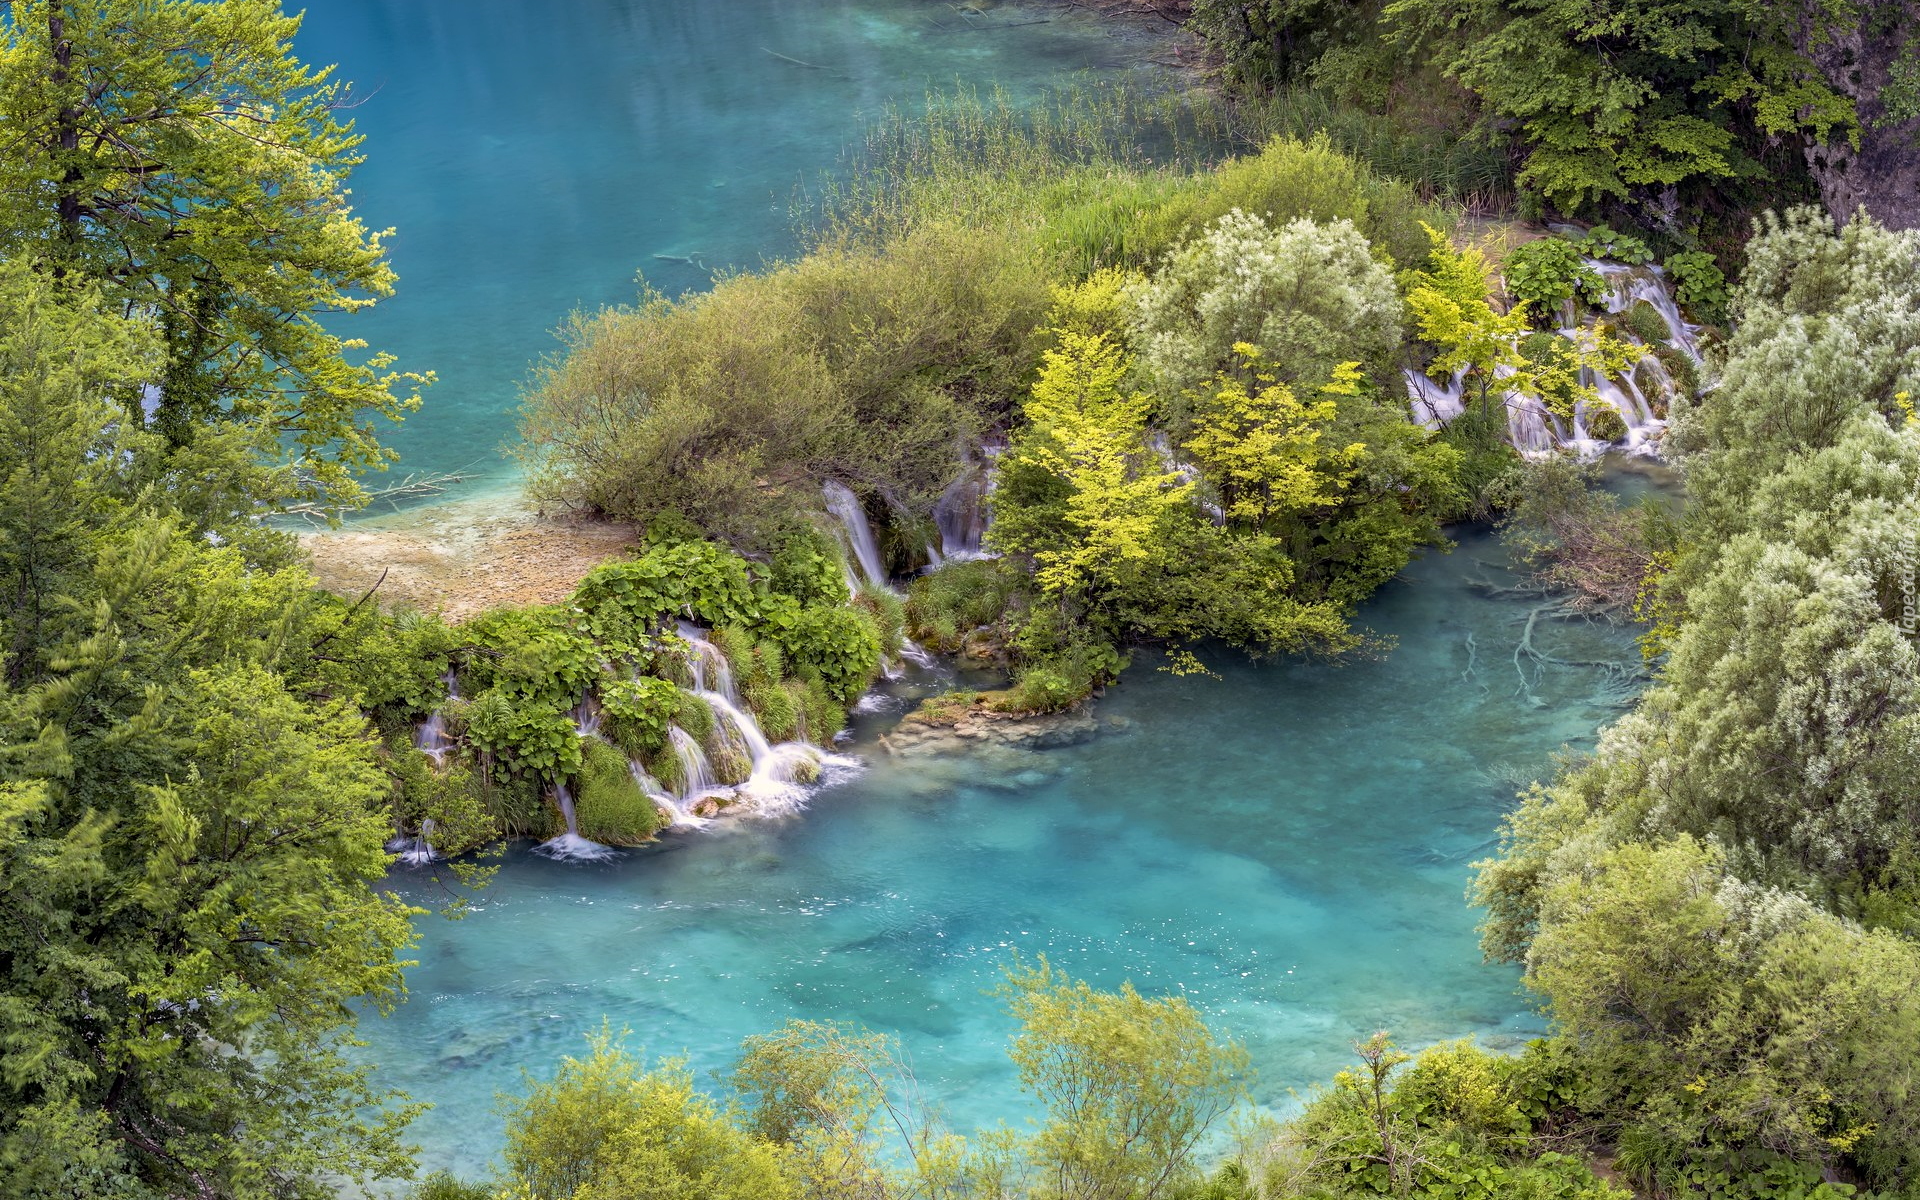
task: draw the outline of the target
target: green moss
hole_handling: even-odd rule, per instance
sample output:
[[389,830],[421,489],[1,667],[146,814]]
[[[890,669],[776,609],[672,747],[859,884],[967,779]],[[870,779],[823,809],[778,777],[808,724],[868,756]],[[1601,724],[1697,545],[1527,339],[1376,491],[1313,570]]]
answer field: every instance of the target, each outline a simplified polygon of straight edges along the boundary
[[832,697],[823,683],[817,680],[794,680],[785,685],[793,697],[800,716],[801,734],[810,742],[823,746],[831,744],[834,736],[847,725],[847,710]]
[[677,793],[684,790],[685,781],[678,758],[670,748],[664,748],[643,756],[640,760],[646,772],[665,787]]
[[634,779],[627,757],[612,745],[596,737],[585,741],[575,803],[575,812],[580,835],[605,845],[635,845],[647,841],[665,822],[663,816]]
[[786,685],[758,677],[742,692],[743,698],[758,720],[764,733],[770,741],[778,742],[792,740],[797,736],[800,720],[800,711]]
[[912,715],[915,721],[932,725],[952,725],[965,716],[984,693],[969,691],[957,691],[927,698],[922,701]]
[[705,743],[705,749],[714,778],[722,784],[736,785],[747,781],[752,771],[752,760],[745,750],[730,737],[717,735]]
[[1665,320],[1654,306],[1646,300],[1638,300],[1622,316],[1622,323],[1626,331],[1650,346],[1665,345],[1669,340],[1671,332]]
[[1654,356],[1666,370],[1683,394],[1690,397],[1698,394],[1701,386],[1699,369],[1692,359],[1682,351],[1669,346],[1663,346],[1654,350]]
[[1609,442],[1622,440],[1627,434],[1626,423],[1619,413],[1608,405],[1597,403],[1585,408],[1585,427],[1589,436]]
[[700,743],[705,744],[713,739],[715,720],[711,708],[704,699],[688,691],[683,690],[678,693],[674,722]]
[[710,639],[724,654],[734,675],[736,685],[743,685],[761,670],[761,661],[756,654],[757,640],[750,632],[738,627],[729,626],[714,630]]

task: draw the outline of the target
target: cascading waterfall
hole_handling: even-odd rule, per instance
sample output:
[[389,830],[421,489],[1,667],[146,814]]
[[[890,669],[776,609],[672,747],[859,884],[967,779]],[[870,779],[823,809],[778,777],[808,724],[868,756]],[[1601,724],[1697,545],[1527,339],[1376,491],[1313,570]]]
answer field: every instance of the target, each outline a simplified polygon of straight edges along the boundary
[[682,622],[678,631],[688,646],[688,658],[694,682],[691,692],[713,712],[717,735],[727,740],[748,763],[748,778],[731,788],[719,782],[704,748],[690,733],[676,725],[669,729],[669,743],[680,765],[682,789],[665,807],[676,823],[700,821],[696,811],[704,801],[740,801],[762,815],[801,808],[808,793],[803,785],[816,781],[827,767],[852,768],[857,761],[829,753],[803,740],[772,744],[752,712],[743,705],[727,656],[695,627]]
[[[453,748],[453,743],[447,731],[445,709],[443,705],[434,710],[416,732],[415,743],[416,747],[433,759],[436,764],[444,764],[445,758]],[[449,701],[458,701],[457,680],[453,671],[449,670],[444,677]]]
[[[831,481],[822,486],[828,509],[841,526],[844,545],[858,565],[866,586],[897,595],[882,565],[876,539],[864,509],[852,491],[841,484]],[[901,651],[902,658],[924,668],[936,666],[935,661],[928,652],[910,639],[904,639]],[[860,582],[848,574],[849,591],[859,591]],[[890,680],[900,677],[893,668],[883,664],[883,669]]]
[[703,631],[687,622],[678,622],[678,634],[689,647],[689,665],[695,691],[716,691],[730,697],[738,697],[729,660],[719,647],[705,638]]
[[939,547],[929,546],[929,557],[935,567],[944,562],[989,557],[982,546],[989,519],[988,499],[995,484],[990,455],[987,461],[970,462],[963,474],[945,489],[934,507],[933,516],[939,535]]
[[[1497,379],[1512,372],[1498,370],[1490,399],[1506,409],[1509,442],[1524,456],[1538,459],[1566,449],[1589,459],[1614,448],[1645,456],[1655,454],[1667,422],[1657,414],[1681,395],[1679,386],[1656,356],[1650,352],[1621,379],[1610,379],[1584,368],[1579,382],[1594,392],[1594,400],[1577,405],[1570,424],[1549,411],[1540,399],[1498,386]],[[1644,300],[1666,324],[1668,344],[1699,365],[1699,327],[1686,322],[1658,267],[1635,267],[1589,259],[1586,263],[1608,283],[1604,307],[1610,315],[1625,313]],[[1464,370],[1445,382],[1433,380],[1421,371],[1410,369],[1402,372],[1414,419],[1429,428],[1437,428],[1465,412],[1470,403]],[[1617,413],[1626,433],[1615,440],[1593,435],[1591,404],[1603,405]],[[1561,307],[1559,335],[1575,341],[1588,335],[1575,303]],[[1637,341],[1623,330],[1616,334]]]
[[1611,314],[1624,313],[1642,300],[1651,305],[1667,325],[1669,342],[1697,364],[1703,362],[1698,343],[1700,328],[1685,321],[1662,270],[1657,266],[1636,267],[1587,259],[1586,265],[1600,274],[1608,283],[1607,311]]
[[[437,707],[416,731],[415,747],[442,767],[455,746],[447,730],[445,707]],[[387,851],[396,854],[401,862],[413,866],[427,865],[440,856],[430,843],[434,825],[432,818],[424,818],[415,836],[396,836],[386,844]],[[457,682],[454,672],[450,670],[444,676],[449,701],[458,700]]]
[[822,488],[828,510],[840,524],[846,549],[859,569],[866,585],[882,589],[888,588],[888,578],[882,563],[876,538],[863,507],[851,489],[836,481],[828,481]]
[[579,834],[576,814],[571,793],[564,783],[557,783],[554,789],[554,799],[564,818],[566,831],[536,847],[537,852],[556,859],[579,862],[598,861],[613,857],[616,853],[613,849],[587,839]]

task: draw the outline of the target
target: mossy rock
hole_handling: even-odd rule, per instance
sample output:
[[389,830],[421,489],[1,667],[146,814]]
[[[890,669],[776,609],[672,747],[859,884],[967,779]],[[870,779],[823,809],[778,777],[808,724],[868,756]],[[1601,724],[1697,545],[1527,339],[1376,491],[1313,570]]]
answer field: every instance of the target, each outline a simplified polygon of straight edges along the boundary
[[801,713],[787,687],[769,680],[756,680],[743,691],[743,699],[758,720],[764,734],[772,742],[790,741],[797,737],[801,720]]
[[983,694],[969,691],[957,691],[927,698],[902,722],[939,726],[955,724],[969,714]]
[[1519,350],[1529,364],[1537,368],[1550,367],[1571,353],[1566,339],[1554,333],[1537,332],[1528,335],[1520,341]]
[[[1661,347],[1655,351],[1654,356],[1665,369],[1683,396],[1690,397],[1698,395],[1701,387],[1700,370],[1693,360],[1683,352],[1671,347]],[[1643,388],[1651,402],[1655,402],[1657,407],[1664,407],[1664,401],[1655,401],[1654,394],[1658,389]],[[1662,411],[1658,414],[1664,417],[1666,413]]]
[[633,776],[628,760],[619,750],[601,739],[591,738],[582,747],[582,766],[575,799],[575,813],[580,835],[603,845],[630,846],[648,842],[667,821],[653,801],[646,796]]
[[1584,410],[1584,424],[1588,436],[1607,442],[1619,442],[1627,436],[1628,430],[1626,422],[1616,410],[1605,404],[1595,403]]
[[713,777],[719,782],[731,786],[746,782],[752,774],[752,761],[744,749],[736,745],[727,737],[715,736],[706,743],[705,747]]
[[703,745],[712,740],[715,727],[715,719],[711,708],[706,700],[684,689],[680,694],[673,721]]
[[1670,339],[1671,331],[1666,321],[1655,306],[1646,300],[1637,300],[1621,317],[1621,322],[1626,332],[1650,346],[1666,345]]

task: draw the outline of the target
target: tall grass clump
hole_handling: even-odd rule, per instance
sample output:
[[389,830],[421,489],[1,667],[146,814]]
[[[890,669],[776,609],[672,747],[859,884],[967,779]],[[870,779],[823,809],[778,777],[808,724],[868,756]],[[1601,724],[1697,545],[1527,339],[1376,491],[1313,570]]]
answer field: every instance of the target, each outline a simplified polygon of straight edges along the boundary
[[1229,112],[1234,139],[1242,145],[1262,146],[1278,137],[1305,141],[1323,135],[1334,149],[1367,165],[1376,174],[1401,181],[1426,200],[1456,203],[1476,211],[1504,210],[1514,203],[1512,146],[1479,130],[1427,127],[1335,97],[1318,88],[1297,85],[1263,96],[1244,96]]
[[1149,95],[1123,85],[1089,85],[1066,88],[1024,106],[997,88],[984,96],[970,86],[928,96],[919,113],[890,107],[869,129],[838,179],[827,182],[796,214],[812,245],[858,243],[879,246],[922,224],[943,220],[994,226],[1010,233],[1039,234],[1058,212],[1102,194],[1106,186],[1169,186],[1182,174],[1211,165],[1227,155],[1227,125],[1218,103],[1204,94]]

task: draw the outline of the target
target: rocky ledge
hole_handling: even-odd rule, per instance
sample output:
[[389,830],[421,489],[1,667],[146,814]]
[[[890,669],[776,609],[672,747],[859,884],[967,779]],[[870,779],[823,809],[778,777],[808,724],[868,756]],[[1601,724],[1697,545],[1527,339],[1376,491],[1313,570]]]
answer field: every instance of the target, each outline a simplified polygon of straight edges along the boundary
[[1004,713],[993,706],[998,693],[959,692],[930,698],[904,717],[896,728],[880,740],[887,751],[896,756],[934,756],[966,752],[991,747],[1035,751],[1080,744],[1131,724],[1125,717],[1096,717],[1088,700],[1061,712],[1044,714]]

